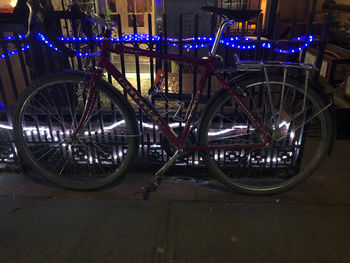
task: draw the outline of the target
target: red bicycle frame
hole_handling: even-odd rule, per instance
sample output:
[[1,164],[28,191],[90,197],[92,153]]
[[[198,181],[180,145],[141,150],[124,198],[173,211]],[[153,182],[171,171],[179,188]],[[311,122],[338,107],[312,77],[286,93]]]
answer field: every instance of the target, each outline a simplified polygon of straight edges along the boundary
[[212,64],[213,56],[211,56],[207,59],[202,59],[165,53],[161,55],[163,59],[176,61],[182,63],[187,63],[201,65],[204,67],[196,93],[192,96],[191,107],[183,131],[181,135],[177,135],[154,107],[137,90],[107,58],[108,52],[119,54],[133,54],[137,56],[144,56],[152,58],[160,58],[160,52],[130,47],[110,43],[108,39],[103,39],[102,42],[96,68],[91,79],[89,89],[87,101],[81,118],[72,136],[76,135],[78,131],[82,129],[89,119],[97,99],[96,86],[96,82],[100,79],[104,67],[110,73],[123,88],[126,92],[138,105],[150,120],[159,127],[162,133],[176,149],[181,149],[189,151],[198,150],[198,151],[220,149],[247,148],[264,147],[272,140],[269,135],[259,122],[239,99],[233,90],[229,86],[222,76],[218,74],[214,74],[218,79],[221,84],[233,98],[243,112],[245,113],[255,126],[262,134],[265,140],[264,143],[233,145],[209,145],[205,146],[191,145],[186,145],[186,139],[190,130],[190,126],[198,106],[200,95],[210,74],[216,70]]

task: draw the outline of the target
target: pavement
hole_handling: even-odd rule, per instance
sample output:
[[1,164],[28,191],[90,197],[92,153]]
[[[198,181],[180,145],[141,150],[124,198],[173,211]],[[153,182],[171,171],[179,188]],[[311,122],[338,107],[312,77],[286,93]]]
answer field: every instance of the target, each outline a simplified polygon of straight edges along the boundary
[[337,140],[332,154],[311,177],[289,191],[277,195],[253,196],[238,194],[227,189],[215,181],[205,177],[190,177],[191,172],[174,169],[147,202],[142,200],[143,188],[152,181],[152,171],[133,172],[121,183],[99,191],[91,192],[76,192],[64,190],[44,181],[25,175],[4,173],[0,175],[0,262],[144,262],[164,262],[168,263],[183,262],[248,262],[325,262],[346,263],[350,262],[350,176],[350,140]]

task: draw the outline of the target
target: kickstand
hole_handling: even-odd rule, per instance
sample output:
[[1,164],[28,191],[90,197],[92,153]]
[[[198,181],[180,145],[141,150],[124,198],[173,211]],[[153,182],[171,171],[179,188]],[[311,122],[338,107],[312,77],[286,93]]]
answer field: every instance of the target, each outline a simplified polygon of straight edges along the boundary
[[151,184],[146,187],[145,186],[145,191],[143,195],[143,200],[148,200],[151,192],[155,192],[157,189],[159,185],[162,180],[162,177],[159,177],[155,176],[154,179]]
[[173,165],[179,156],[183,153],[181,150],[177,150],[175,153],[161,169],[157,171],[152,182],[149,186],[145,187],[145,191],[143,195],[143,200],[148,200],[151,192],[152,192],[156,191],[158,187],[162,180],[163,176],[168,169]]

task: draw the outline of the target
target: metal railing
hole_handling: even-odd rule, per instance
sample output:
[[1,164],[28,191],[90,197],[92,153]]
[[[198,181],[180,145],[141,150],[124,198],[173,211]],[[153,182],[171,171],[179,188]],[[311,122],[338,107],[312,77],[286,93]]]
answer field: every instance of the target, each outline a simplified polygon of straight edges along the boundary
[[[94,57],[69,57],[63,53],[59,53],[53,50],[34,35],[30,39],[22,40],[17,34],[9,32],[1,34],[0,39],[1,54],[0,63],[1,72],[0,87],[0,99],[3,105],[3,109],[0,113],[0,163],[13,163],[19,160],[12,136],[11,127],[11,114],[17,100],[21,93],[30,82],[45,74],[65,69],[88,70],[94,63]],[[173,122],[173,126],[179,127],[179,121],[172,120],[169,114],[171,108],[170,104],[179,101],[185,104],[189,102],[191,95],[195,93],[201,68],[197,65],[190,67],[186,65],[171,63],[163,60],[163,65],[151,58],[143,58],[128,56],[121,54],[111,58],[124,75],[129,74],[133,79],[138,90],[145,94],[153,84],[156,69],[162,66],[165,72],[164,93],[169,100],[164,102],[159,101],[169,122]],[[233,64],[235,58],[232,54],[237,53],[240,58],[254,60],[269,60],[294,61],[303,60],[305,56],[305,51],[293,53],[286,54],[276,53],[275,49],[279,42],[279,18],[278,13],[275,21],[272,39],[270,39],[271,47],[267,50],[261,45],[266,42],[262,26],[263,17],[261,13],[255,20],[256,24],[256,32],[246,32],[245,23],[234,34],[244,38],[250,33],[256,48],[247,50],[233,48],[226,45],[220,45],[218,52],[224,59],[225,67]],[[140,153],[143,157],[156,162],[164,162],[168,157],[166,153],[167,144],[163,139],[162,135],[140,110],[135,107],[142,133],[141,140]],[[183,15],[179,14],[179,22],[177,47],[173,47],[166,41],[152,40],[153,33],[152,18],[149,13],[148,18],[148,40],[141,41],[131,41],[125,42],[126,45],[146,47],[151,50],[162,49],[166,52],[170,52],[197,57],[206,56],[210,50],[210,46],[200,49],[189,49],[183,48],[194,40],[183,39]],[[79,30],[73,20],[65,18],[60,21],[62,35],[68,37],[79,37]],[[217,83],[209,78],[206,91],[200,98],[200,102],[205,104],[218,87]],[[123,26],[119,15],[114,16],[116,24],[116,37],[122,39]],[[195,165],[201,163],[197,153],[193,153],[184,162],[188,165]],[[86,42],[86,51],[95,53],[98,43],[88,36],[90,40]],[[199,14],[193,16],[195,26],[193,35],[196,40],[201,36],[199,29]],[[163,39],[168,39],[168,25],[167,16],[164,14],[162,33]],[[219,18],[215,15],[211,15],[211,35],[206,37],[213,37]],[[314,15],[311,13],[305,35],[313,34],[312,27]],[[291,23],[287,40],[292,40],[296,17],[294,16]],[[133,33],[137,35],[136,16],[132,15]],[[228,26],[223,34],[225,38],[233,35]],[[76,42],[72,41],[66,45],[78,47]],[[110,83],[114,84],[110,75],[105,76]],[[157,103],[157,99],[153,98],[153,102]],[[24,49],[28,44],[30,48]],[[292,42],[287,43],[287,48]],[[319,63],[319,57],[315,60]],[[322,38],[319,43],[323,44]],[[316,11],[312,7],[312,12]],[[319,54],[320,58],[324,54]],[[94,34],[94,30],[90,31]]]

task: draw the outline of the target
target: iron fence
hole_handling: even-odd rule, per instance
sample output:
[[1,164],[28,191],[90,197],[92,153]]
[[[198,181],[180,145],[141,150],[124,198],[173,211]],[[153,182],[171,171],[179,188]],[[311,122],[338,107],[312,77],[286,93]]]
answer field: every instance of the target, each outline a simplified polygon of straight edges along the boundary
[[[37,78],[51,72],[61,71],[65,69],[90,70],[95,64],[95,56],[83,57],[69,57],[64,53],[60,53],[53,50],[35,35],[28,39],[22,39],[20,35],[10,32],[2,32],[0,38],[1,55],[0,62],[1,75],[0,84],[0,96],[3,108],[0,114],[0,163],[15,163],[19,161],[12,135],[11,115],[18,98],[28,84]],[[165,72],[164,93],[168,100],[164,101],[160,98],[152,97],[152,101],[164,114],[168,122],[172,124],[175,130],[180,128],[180,121],[172,120],[174,102],[179,101],[186,106],[190,102],[191,95],[195,93],[201,69],[198,65],[191,67],[166,61],[161,62],[151,58],[141,58],[137,56],[120,54],[111,56],[111,60],[124,75],[127,76],[139,91],[146,96],[149,87],[153,86],[156,69],[162,66]],[[267,39],[262,25],[263,15],[261,14],[255,18],[256,26],[254,31],[248,31],[244,22],[233,32],[228,27],[223,37],[238,36],[242,38],[251,37],[247,44],[255,45],[256,49],[238,49],[224,45],[220,47],[218,52],[224,59],[225,66],[230,66],[234,61],[233,53],[237,53],[241,59],[261,60],[304,61],[306,51],[284,54],[274,51],[280,41],[280,30],[286,37],[286,46],[293,44],[296,15],[292,18],[289,27],[284,30],[279,28],[279,17],[277,13],[272,33],[272,37]],[[125,40],[120,15],[114,16],[116,27],[116,36],[126,45],[164,51],[196,57],[207,56],[210,46],[199,49],[185,49],[203,36],[199,30],[199,14],[193,15],[194,27],[194,40],[184,38],[184,17],[181,13],[178,18],[178,34],[170,37],[176,37],[178,41],[176,46],[172,46],[170,42],[152,38],[153,34],[152,16],[148,14],[148,38],[140,40]],[[140,156],[157,163],[163,162],[168,158],[169,144],[164,140],[162,135],[140,110],[133,105],[137,114],[141,133]],[[89,53],[95,52],[98,44],[92,37],[96,37],[100,29],[98,25],[91,29],[91,35],[82,35],[76,20],[66,17],[57,21],[61,26],[60,34],[66,37],[89,37],[80,48]],[[206,91],[199,99],[203,106],[219,86],[213,79],[209,78]],[[193,165],[200,164],[200,158],[196,152],[184,160],[182,164]],[[215,15],[211,15],[210,25],[210,35],[205,37],[213,37],[219,18]],[[312,8],[305,35],[313,34],[313,24],[315,8]],[[164,14],[162,33],[163,39],[168,39],[168,26],[169,22]],[[318,32],[322,38],[318,44],[322,49],[328,26],[324,26],[323,32]],[[138,34],[136,15],[132,15],[133,34]],[[78,41],[67,41],[66,46],[78,48]],[[323,53],[321,51],[316,59],[317,67],[321,65]],[[108,73],[105,78],[112,84],[118,86]],[[271,45],[269,49],[263,48],[262,44],[268,41]]]

